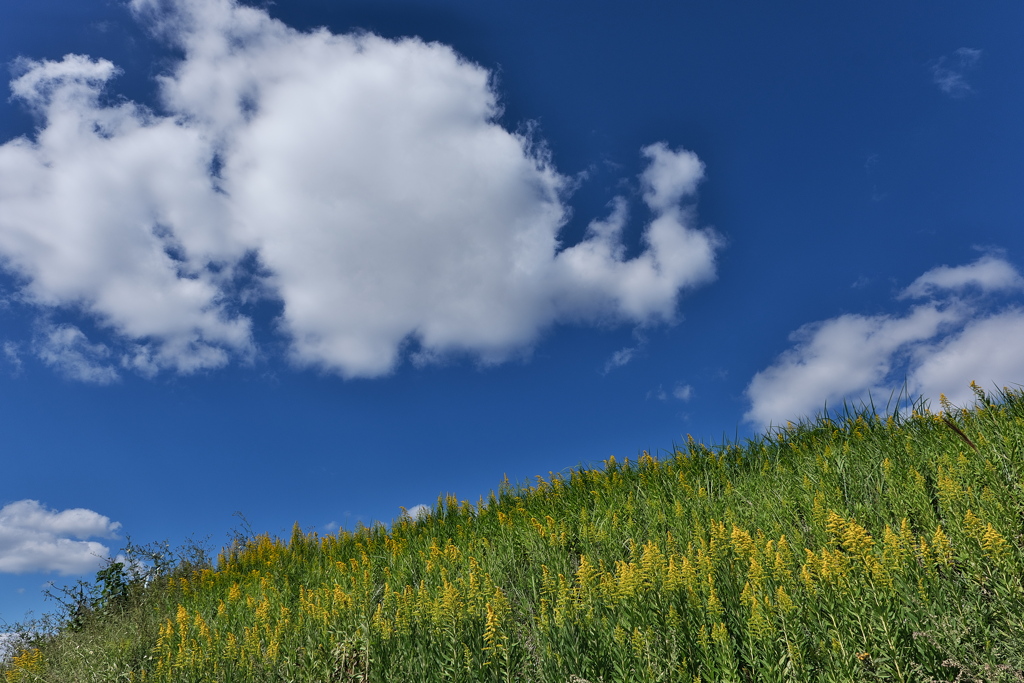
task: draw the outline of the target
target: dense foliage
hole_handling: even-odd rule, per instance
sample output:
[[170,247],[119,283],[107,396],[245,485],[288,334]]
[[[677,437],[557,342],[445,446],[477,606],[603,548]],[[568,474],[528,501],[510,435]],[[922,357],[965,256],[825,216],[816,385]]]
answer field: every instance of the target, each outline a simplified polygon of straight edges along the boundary
[[290,539],[243,536],[206,567],[197,562],[164,570],[144,584],[106,579],[121,597],[98,602],[72,625],[30,637],[4,669],[7,681],[257,682],[546,681],[564,683],[687,681],[1024,681],[1024,393],[1008,390],[994,398],[975,387],[979,402],[968,410],[949,406],[881,418],[870,412],[788,426],[747,444],[711,448],[693,441],[660,460],[644,453],[636,462],[608,459],[600,469],[578,469],[519,487],[508,484],[475,505],[445,495],[428,516],[322,537],[295,529]]

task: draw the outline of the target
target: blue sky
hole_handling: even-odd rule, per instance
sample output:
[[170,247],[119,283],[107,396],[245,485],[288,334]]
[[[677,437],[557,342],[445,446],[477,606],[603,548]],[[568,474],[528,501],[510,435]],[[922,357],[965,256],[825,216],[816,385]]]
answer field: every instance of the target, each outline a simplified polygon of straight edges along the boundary
[[243,513],[255,530],[286,534],[293,522],[320,532],[383,520],[449,492],[474,501],[501,483],[648,450],[661,453],[690,435],[709,442],[743,438],[842,401],[887,397],[894,389],[967,404],[971,379],[987,387],[1024,383],[1024,134],[1024,7],[1015,2],[901,4],[623,3],[300,0],[248,7],[225,0],[38,0],[0,6],[0,59],[8,68],[8,97],[0,106],[0,406],[5,446],[0,492],[0,619],[12,622],[46,609],[39,588],[89,575],[125,542],[206,538],[219,546]]

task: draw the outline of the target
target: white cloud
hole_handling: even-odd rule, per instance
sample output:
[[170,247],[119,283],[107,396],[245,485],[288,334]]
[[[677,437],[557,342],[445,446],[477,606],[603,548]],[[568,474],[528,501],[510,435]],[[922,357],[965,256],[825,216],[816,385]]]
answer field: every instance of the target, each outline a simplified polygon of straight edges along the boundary
[[916,350],[912,382],[918,392],[935,399],[943,392],[955,406],[968,406],[974,398],[969,386],[970,381],[976,381],[983,389],[988,390],[1012,384],[1024,384],[1024,352],[1020,346],[1024,336],[1024,310],[1015,307],[999,313],[973,320],[959,333]]
[[19,633],[13,632],[0,632],[0,663],[4,662],[16,652],[19,645],[22,641],[22,637]]
[[898,353],[907,349],[909,345],[926,341],[938,334],[943,325],[956,322],[962,317],[955,308],[940,309],[934,306],[920,306],[904,317],[847,315],[802,327],[789,337],[796,345],[779,357],[772,366],[756,374],[745,391],[752,404],[744,419],[764,425],[800,418],[821,410],[827,402],[833,408],[845,398],[859,399],[868,391],[889,393],[880,388],[894,366]]
[[418,504],[404,511],[403,516],[407,517],[413,520],[417,520],[430,514],[431,512],[431,506],[424,504]]
[[964,97],[974,91],[966,79],[966,72],[972,69],[980,59],[982,51],[978,49],[964,47],[956,50],[952,56],[940,58],[931,63],[931,69],[934,82],[942,92],[955,98]]
[[1002,259],[992,255],[987,255],[970,264],[953,267],[944,265],[928,271],[919,277],[900,294],[899,298],[920,298],[940,293],[944,290],[960,291],[970,287],[978,288],[983,292],[1024,289],[1024,279],[1011,264]]
[[612,370],[616,368],[621,367],[627,364],[632,360],[638,349],[637,347],[625,347],[613,353],[606,362],[603,370],[603,374],[607,374]]
[[771,366],[755,375],[745,391],[751,405],[744,419],[762,425],[784,422],[815,414],[827,404],[835,409],[846,399],[855,403],[866,399],[869,393],[876,399],[886,400],[903,386],[903,377],[912,396],[923,395],[935,402],[943,392],[958,406],[971,403],[970,381],[990,386],[993,382],[1008,383],[1024,381],[1024,352],[1016,341],[1024,330],[1024,313],[1014,306],[994,313],[983,308],[981,300],[965,301],[952,294],[972,285],[987,293],[1020,287],[1020,274],[1007,262],[988,255],[971,264],[955,268],[941,267],[928,271],[901,293],[899,298],[946,294],[944,298],[915,306],[903,315],[845,315],[804,326],[791,335],[794,346],[780,355]]
[[658,388],[647,393],[647,399],[655,398],[660,401],[666,401],[670,398],[686,402],[690,400],[694,394],[693,388],[690,384],[677,383],[669,394],[661,384]]
[[13,366],[13,370],[15,374],[21,373],[22,363],[20,352],[20,347],[18,343],[11,341],[7,341],[2,344],[2,349],[3,355],[8,362]]
[[461,352],[495,363],[531,345],[545,328],[558,322],[622,321],[638,324],[674,321],[679,293],[713,280],[719,240],[712,231],[698,229],[682,201],[691,199],[704,170],[696,155],[658,143],[641,150],[651,163],[640,179],[653,219],[644,231],[645,251],[627,260],[622,243],[627,203],[619,198],[609,219],[592,223],[584,242],[560,244],[568,180],[556,171],[542,146],[495,123],[500,111],[490,73],[437,43],[293,30],[261,11],[227,0],[132,0],[134,11],[185,55],[159,82],[164,115],[129,102],[103,105],[100,92],[118,72],[112,63],[71,54],[61,61],[25,62],[11,90],[42,119],[39,134],[0,145],[0,258],[26,283],[21,297],[41,308],[77,306],[109,333],[108,346],[121,365],[150,375],[162,369],[190,372],[252,357],[257,340],[235,290],[242,261],[255,255],[266,272],[256,284],[284,303],[278,329],[289,338],[292,361],[349,376],[378,376],[392,371],[412,342],[423,360]]
[[109,62],[70,55],[60,62],[23,62],[26,72],[12,82],[12,93],[35,109],[46,123],[33,142],[21,137],[0,147],[0,252],[8,268],[28,281],[21,293],[25,300],[45,308],[77,305],[120,336],[134,340],[152,339],[153,352],[162,364],[186,372],[208,363],[210,344],[225,344],[241,350],[249,344],[247,321],[230,319],[219,300],[218,275],[209,265],[242,253],[241,248],[218,236],[215,222],[223,219],[222,202],[206,178],[209,146],[200,133],[169,118],[160,119],[130,102],[107,108],[98,103],[101,86],[117,72]]
[[22,500],[0,507],[0,573],[55,572],[66,575],[80,574],[96,569],[109,554],[109,549],[99,542],[86,540],[92,538],[115,538],[120,525],[109,518],[87,509],[51,510],[34,500]]
[[693,387],[690,385],[677,384],[674,388],[672,394],[677,400],[688,401],[693,397]]
[[606,375],[614,369],[625,366],[639,356],[645,349],[647,345],[647,336],[642,327],[638,327],[633,330],[633,336],[636,342],[633,346],[624,347],[614,352],[606,361],[602,370],[602,374]]
[[704,174],[704,165],[693,152],[673,152],[663,143],[657,143],[642,149],[644,156],[650,159],[651,163],[642,175],[645,202],[654,210],[663,211],[671,210],[685,197],[692,195]]
[[36,354],[42,361],[70,379],[99,384],[109,384],[120,379],[116,369],[106,363],[111,354],[109,349],[101,344],[90,344],[84,333],[73,325],[61,325],[57,326],[44,326],[35,343]]

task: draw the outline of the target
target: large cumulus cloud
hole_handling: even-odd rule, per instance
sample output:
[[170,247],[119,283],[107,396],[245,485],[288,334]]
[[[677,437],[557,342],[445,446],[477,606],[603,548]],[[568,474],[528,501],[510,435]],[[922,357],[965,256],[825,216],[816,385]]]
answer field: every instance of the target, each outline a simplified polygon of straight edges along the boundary
[[43,310],[70,309],[87,315],[105,339],[89,340],[78,327],[55,327],[42,336],[104,353],[102,370],[66,374],[104,382],[123,370],[191,372],[254,356],[260,341],[240,292],[258,291],[283,303],[277,329],[288,338],[291,360],[350,377],[390,373],[413,346],[421,359],[462,352],[492,363],[528,346],[551,324],[611,319],[636,324],[673,320],[679,293],[714,279],[717,237],[696,227],[689,207],[704,168],[694,154],[658,143],[641,150],[650,163],[640,180],[650,218],[641,254],[627,259],[622,241],[628,201],[615,198],[610,216],[593,222],[583,242],[563,245],[558,236],[567,218],[566,182],[539,144],[496,123],[500,108],[489,72],[442,45],[414,39],[390,40],[369,34],[335,35],[324,29],[302,33],[234,0],[132,0],[136,14],[184,55],[160,80],[160,113],[128,101],[107,102],[103,94],[119,71],[111,62],[72,54],[59,61],[23,62],[12,94],[35,111],[42,124],[35,137],[12,140],[0,147],[0,258],[22,283],[21,299]]

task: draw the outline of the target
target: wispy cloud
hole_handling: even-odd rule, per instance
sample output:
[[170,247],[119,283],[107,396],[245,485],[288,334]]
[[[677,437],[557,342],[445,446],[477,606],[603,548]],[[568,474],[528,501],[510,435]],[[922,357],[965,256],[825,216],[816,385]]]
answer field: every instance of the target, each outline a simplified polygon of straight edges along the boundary
[[633,336],[636,342],[634,345],[624,347],[614,352],[605,363],[601,373],[602,375],[606,375],[612,371],[626,365],[642,354],[646,347],[648,340],[646,335],[642,329],[638,328],[633,331]]
[[942,57],[933,61],[930,65],[933,81],[943,93],[955,98],[963,97],[974,92],[966,78],[967,73],[975,67],[981,58],[982,50],[964,47],[958,49],[951,55]]
[[689,401],[694,395],[693,387],[689,384],[677,383],[669,392],[661,385],[655,390],[648,392],[647,399],[654,398],[660,401],[665,401],[673,399],[685,402]]
[[611,357],[607,360],[603,369],[603,374],[607,374],[612,370],[616,368],[621,367],[629,363],[633,358],[639,349],[638,347],[625,347],[613,353]]
[[15,375],[21,372],[23,365],[21,357],[21,349],[18,343],[11,341],[7,341],[2,344],[3,356],[12,367]]
[[34,344],[35,353],[45,364],[50,366],[69,379],[98,384],[109,384],[120,379],[117,370],[108,363],[111,355],[110,349],[101,344],[91,344],[83,332],[73,325],[52,325],[46,324],[41,326]]
[[885,399],[902,387],[904,378],[909,392],[935,400],[944,392],[957,405],[968,405],[973,399],[968,383],[976,381],[983,385],[1024,381],[1024,352],[1016,341],[1024,336],[1024,310],[1019,303],[993,304],[992,294],[1013,294],[1023,289],[1020,273],[1006,260],[988,254],[973,263],[958,267],[941,266],[928,271],[897,295],[896,300],[914,299],[919,301],[902,314],[868,316],[849,314],[803,326],[791,335],[794,346],[780,355],[772,365],[754,376],[745,391],[751,405],[744,418],[760,425],[798,419],[847,400],[858,402],[870,395]]
[[0,573],[56,572],[65,575],[81,574],[96,569],[109,554],[108,547],[89,538],[115,538],[120,525],[107,517],[87,509],[51,510],[34,500],[22,500],[0,507]]
[[[651,324],[674,321],[679,294],[714,280],[718,237],[696,225],[688,208],[705,169],[695,154],[660,143],[644,147],[643,199],[653,218],[644,228],[645,251],[631,259],[625,256],[626,201],[619,199],[610,217],[593,222],[584,240],[573,245],[559,242],[571,181],[557,171],[542,142],[500,127],[492,74],[443,45],[414,39],[390,40],[370,34],[334,35],[325,30],[303,33],[233,0],[131,0],[137,16],[184,55],[159,81],[161,112],[123,100],[109,106],[101,95],[120,71],[110,61],[72,54],[59,61],[23,61],[11,92],[40,119],[39,133],[0,145],[0,258],[24,283],[20,298],[44,311],[63,306],[92,318],[110,355],[110,365],[151,375],[164,370],[186,373],[253,357],[260,340],[238,282],[284,304],[276,329],[287,336],[291,360],[349,377],[386,375],[409,353],[429,363],[455,353],[497,363],[530,347],[545,328],[559,322]],[[55,354],[51,364],[86,382],[103,378],[82,361]]]

